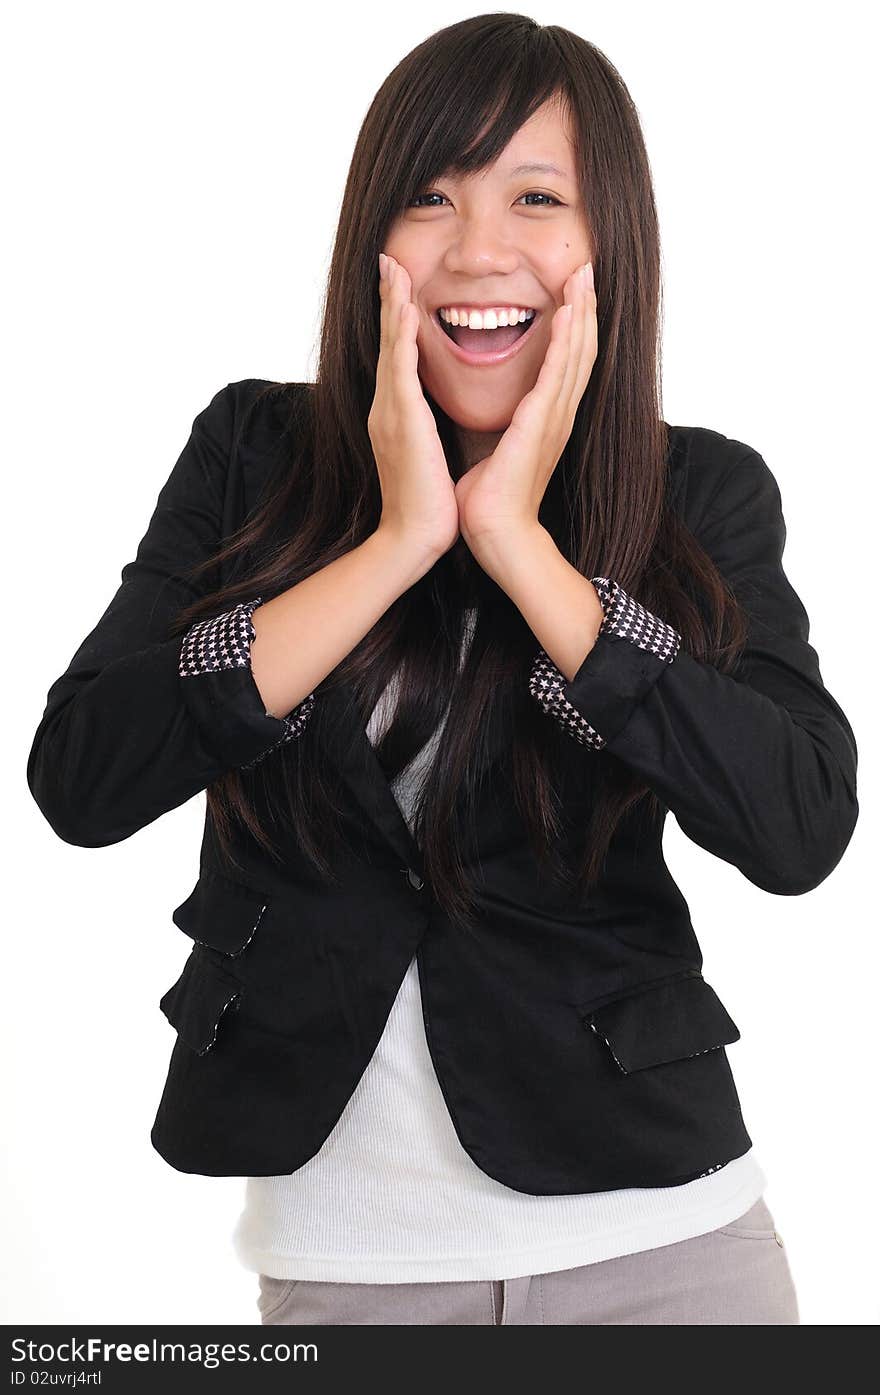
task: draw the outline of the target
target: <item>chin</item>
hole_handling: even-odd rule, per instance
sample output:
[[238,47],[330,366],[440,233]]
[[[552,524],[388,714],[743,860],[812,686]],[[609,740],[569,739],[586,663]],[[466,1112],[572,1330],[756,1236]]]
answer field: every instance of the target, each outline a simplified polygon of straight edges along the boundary
[[462,403],[459,395],[455,396],[451,393],[432,392],[431,396],[453,423],[460,429],[476,435],[498,433],[503,433],[508,427],[521,396],[508,408],[500,409],[497,403],[481,406]]
[[478,419],[468,418],[462,419],[463,414],[452,418],[461,429],[466,430],[476,435],[484,434],[488,435],[503,433],[509,427],[513,412],[508,412],[499,417],[486,417]]

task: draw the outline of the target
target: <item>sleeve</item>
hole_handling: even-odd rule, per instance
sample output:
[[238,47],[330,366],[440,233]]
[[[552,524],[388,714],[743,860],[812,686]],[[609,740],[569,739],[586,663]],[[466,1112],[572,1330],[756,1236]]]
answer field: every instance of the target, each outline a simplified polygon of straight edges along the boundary
[[[612,634],[669,663],[677,656],[682,638],[674,628],[654,615],[626,592],[618,582],[602,576],[594,576],[591,580],[597,591],[604,614],[598,635]],[[553,717],[565,731],[580,743],[599,751],[606,745],[605,739],[565,695],[567,679],[541,647],[533,663],[529,684],[531,694],[549,716]]]
[[837,865],[851,838],[858,817],[856,740],[845,714],[824,685],[816,652],[809,642],[810,620],[781,563],[787,534],[778,484],[762,457],[752,450],[726,472],[696,533],[748,615],[749,632],[735,677],[689,655],[673,628],[605,578],[593,579],[606,613],[596,642],[570,683],[541,650],[534,661],[529,684],[532,697],[578,741],[594,750],[605,748],[639,774],[671,812],[690,840],[738,868],[752,883],[773,894],[801,894],[818,886]]
[[222,541],[224,500],[236,411],[236,384],[221,390],[195,419],[188,440],[162,490],[135,557],[122,568],[120,588],[63,673],[51,686],[27,761],[27,783],[38,806],[58,837],[76,846],[97,847],[117,843],[189,799],[233,768],[250,768],[281,743],[303,732],[316,697],[311,693],[284,719],[267,713],[252,673],[249,650],[256,633],[250,619],[259,597],[192,626],[171,639],[167,634],[175,614],[211,589],[206,580],[192,584],[184,574],[214,554]]
[[[262,596],[240,604],[218,616],[196,622],[184,634],[180,649],[179,672],[181,678],[192,678],[208,673],[220,672],[233,668],[251,668],[251,646],[256,634],[251,618],[254,610],[262,603]],[[278,746],[302,734],[307,725],[315,704],[316,696],[313,691],[282,719],[283,729],[274,743],[241,766],[245,769],[251,769]]]

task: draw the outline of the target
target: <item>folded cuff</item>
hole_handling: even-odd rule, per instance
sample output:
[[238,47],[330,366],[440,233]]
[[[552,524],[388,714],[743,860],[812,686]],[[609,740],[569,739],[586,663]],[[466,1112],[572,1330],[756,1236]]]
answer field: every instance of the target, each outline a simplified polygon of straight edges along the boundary
[[579,742],[599,751],[625,726],[633,710],[680,651],[681,635],[669,624],[656,616],[612,579],[591,577],[605,614],[595,643],[570,682],[541,648],[535,658],[529,681],[529,691],[547,714],[556,720],[565,732]]
[[184,634],[180,650],[178,670],[187,699],[201,725],[209,732],[212,745],[235,767],[251,768],[280,745],[303,734],[315,704],[315,693],[308,694],[286,717],[278,718],[267,712],[253,676],[251,662],[251,644],[257,635],[251,619],[254,610],[262,603],[262,597],[255,597],[217,616],[198,621]]

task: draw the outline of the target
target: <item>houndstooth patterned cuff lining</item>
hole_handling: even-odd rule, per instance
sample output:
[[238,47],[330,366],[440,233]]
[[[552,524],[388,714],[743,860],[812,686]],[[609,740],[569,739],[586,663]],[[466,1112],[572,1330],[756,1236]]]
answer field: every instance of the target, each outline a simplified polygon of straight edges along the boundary
[[[262,603],[262,596],[246,602],[242,602],[221,615],[196,622],[184,635],[179,659],[179,675],[183,678],[241,667],[251,667],[250,645],[257,635],[251,619],[253,611]],[[315,693],[310,693],[283,719],[285,730],[280,738],[267,751],[241,768],[249,769],[282,744],[300,735],[304,730],[315,704]]]
[[[592,577],[591,581],[598,593],[605,614],[598,633],[611,633],[655,654],[667,663],[671,663],[679,651],[682,637],[673,627],[656,616],[626,592],[617,582],[605,577]],[[534,661],[529,682],[529,691],[546,713],[556,719],[565,731],[581,743],[597,750],[606,745],[605,740],[576,708],[562,695],[568,680],[541,647]]]

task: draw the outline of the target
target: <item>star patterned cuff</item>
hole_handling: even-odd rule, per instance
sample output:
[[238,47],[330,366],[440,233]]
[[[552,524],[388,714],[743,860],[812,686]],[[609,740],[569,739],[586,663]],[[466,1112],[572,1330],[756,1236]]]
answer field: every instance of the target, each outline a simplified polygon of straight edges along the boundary
[[[672,626],[655,615],[624,590],[616,581],[601,576],[591,578],[602,605],[604,616],[598,634],[613,634],[669,663],[675,659],[681,644],[681,636]],[[566,732],[582,744],[599,751],[607,742],[563,694],[569,682],[542,647],[534,659],[529,682],[529,691],[547,715],[552,716]]]
[[[262,603],[262,596],[237,605],[221,615],[196,622],[184,635],[180,653],[179,672],[181,678],[189,678],[208,673],[251,666],[251,644],[257,635],[251,619],[253,611]],[[241,768],[250,769],[277,747],[303,733],[315,704],[315,693],[310,693],[283,719],[285,730],[277,742]]]

